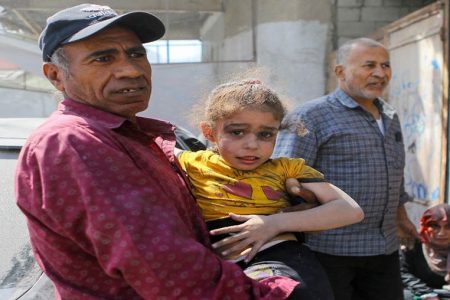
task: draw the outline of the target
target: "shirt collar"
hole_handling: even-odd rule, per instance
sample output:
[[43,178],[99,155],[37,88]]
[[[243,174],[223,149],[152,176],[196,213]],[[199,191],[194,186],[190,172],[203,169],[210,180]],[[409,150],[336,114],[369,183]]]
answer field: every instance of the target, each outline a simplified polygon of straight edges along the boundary
[[[74,113],[85,118],[93,121],[107,128],[113,129],[121,127],[125,122],[129,122],[129,120],[123,117],[101,110],[88,104],[83,103],[67,98],[59,103],[58,110],[64,113]],[[174,126],[170,123],[154,119],[141,117],[137,117],[137,123],[140,129],[147,133],[151,133],[154,135],[173,135]]]
[[[334,95],[336,98],[342,105],[351,109],[354,109],[361,106],[356,102],[356,101],[347,94],[340,88],[339,87],[335,90]],[[389,117],[393,117],[395,113],[395,109],[386,103],[386,102],[379,98],[374,99],[374,103],[378,108],[380,112],[388,116]]]
[[58,110],[63,113],[68,114],[74,113],[75,114],[100,124],[103,126],[111,129],[120,127],[127,119],[123,117],[101,110],[88,104],[83,103],[67,98],[58,104]]
[[343,105],[349,108],[354,109],[358,107],[360,107],[361,106],[340,88],[339,87],[335,90],[334,95],[339,102]]

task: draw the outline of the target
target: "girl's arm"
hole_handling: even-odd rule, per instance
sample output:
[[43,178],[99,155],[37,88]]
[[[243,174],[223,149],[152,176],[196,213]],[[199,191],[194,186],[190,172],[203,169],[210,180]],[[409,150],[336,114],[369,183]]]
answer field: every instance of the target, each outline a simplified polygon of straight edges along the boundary
[[275,214],[267,216],[247,215],[240,215],[230,214],[231,218],[245,223],[239,225],[231,226],[213,230],[211,234],[235,233],[235,235],[224,239],[214,244],[213,247],[219,248],[227,244],[227,249],[223,255],[227,255],[231,253],[238,252],[250,247],[252,248],[247,255],[247,260],[250,260],[257,252],[260,247],[277,235],[284,232],[293,232],[318,231],[336,228],[360,222],[364,217],[364,213],[358,204],[347,194],[336,186],[326,182],[318,182],[316,183],[303,183],[302,186],[315,194],[318,200],[322,205],[306,210]]

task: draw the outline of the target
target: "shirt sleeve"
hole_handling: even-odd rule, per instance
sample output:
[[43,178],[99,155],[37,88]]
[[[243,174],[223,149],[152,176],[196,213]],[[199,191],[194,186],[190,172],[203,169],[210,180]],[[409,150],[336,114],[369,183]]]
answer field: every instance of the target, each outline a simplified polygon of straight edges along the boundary
[[85,130],[74,135],[70,129],[65,134],[63,130],[25,150],[19,166],[17,179],[18,203],[29,219],[30,234],[39,261],[64,293],[65,287],[84,289],[83,293],[102,294],[102,289],[119,292],[130,288],[144,299],[182,299],[285,299],[297,283],[287,278],[274,277],[264,282],[256,282],[247,277],[237,265],[224,261],[214,254],[206,241],[202,222],[193,201],[186,200],[187,195],[173,169],[155,161],[149,169],[136,155],[132,159],[117,141],[105,139]]
[[323,174],[310,166],[304,165],[303,169],[302,167],[302,172],[297,178],[299,182],[307,183],[316,182],[325,182],[325,179]]
[[301,158],[290,158],[282,157],[278,159],[283,166],[286,171],[286,178],[297,178],[301,182],[307,183],[312,182],[324,182],[325,180],[323,174],[315,169],[305,164],[305,160]]
[[303,158],[307,165],[314,165],[316,158],[319,145],[318,144],[316,136],[316,129],[312,121],[309,120],[306,115],[300,111],[288,116],[285,122],[285,129],[281,130],[277,137],[276,145],[273,156],[276,157],[280,157]]

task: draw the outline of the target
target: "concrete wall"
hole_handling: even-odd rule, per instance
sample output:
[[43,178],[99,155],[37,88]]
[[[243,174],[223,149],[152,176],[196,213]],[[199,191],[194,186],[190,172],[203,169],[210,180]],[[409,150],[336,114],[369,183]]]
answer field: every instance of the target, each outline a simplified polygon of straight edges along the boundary
[[325,89],[325,79],[326,55],[330,48],[332,14],[329,0],[305,1],[295,1],[285,0],[279,1],[265,0],[258,2],[256,13],[257,18],[256,59],[257,65],[265,67],[271,71],[271,83],[282,93],[293,99],[294,103],[298,104],[322,95]]
[[335,4],[335,47],[350,39],[367,35],[388,24],[434,1],[426,0],[334,0]]
[[[256,66],[269,71],[266,82],[282,94],[285,94],[297,104],[322,95],[325,89],[325,68],[327,64],[326,55],[330,48],[331,34],[330,28],[332,12],[329,0],[308,1],[290,0],[257,0],[231,1],[224,1],[224,14],[210,16],[201,31],[203,40],[206,45],[204,51],[204,57],[208,60],[231,61],[253,61]],[[216,69],[215,77],[220,78],[227,77],[228,68],[223,68],[219,65]]]
[[[200,32],[205,45],[204,58],[208,61],[239,61],[253,60],[258,67],[262,67],[270,71],[268,84],[292,99],[296,105],[327,93],[328,55],[346,40],[367,35],[395,20],[433,1],[425,0],[319,0],[315,1],[303,0],[244,0],[240,1],[224,0],[223,5],[223,13],[217,13],[208,18]],[[223,77],[227,75],[218,71],[214,76]]]
[[[196,64],[154,65],[154,90],[149,109],[141,114],[166,119],[195,131],[196,127],[190,125],[187,113],[195,102],[218,83],[236,71],[242,71],[255,66],[261,67],[269,71],[266,82],[279,92],[291,98],[295,105],[325,94],[328,72],[328,54],[332,52],[338,44],[348,39],[365,35],[386,24],[429,2],[424,0],[239,0],[223,0],[223,12],[212,13],[200,30],[201,38],[204,43],[203,54],[206,63]],[[0,90],[2,95],[0,117],[6,117],[10,115],[17,117],[41,117],[49,114],[55,106],[52,96],[39,93],[13,95],[12,91]],[[33,61],[40,61],[40,55],[34,52]],[[31,68],[40,74],[40,63]],[[8,51],[9,55],[16,51]]]
[[206,20],[200,30],[200,38],[203,43],[203,61],[209,62],[236,61],[249,61],[254,59],[253,49],[252,0],[242,0],[240,1],[224,1],[224,12],[211,14]]

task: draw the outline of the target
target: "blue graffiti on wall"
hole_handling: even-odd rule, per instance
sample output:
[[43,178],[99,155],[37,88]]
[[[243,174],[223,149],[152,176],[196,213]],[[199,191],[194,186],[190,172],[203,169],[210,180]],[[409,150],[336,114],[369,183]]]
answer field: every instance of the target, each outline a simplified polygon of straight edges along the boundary
[[405,187],[409,194],[415,198],[415,199],[425,201],[429,200],[432,201],[439,200],[440,194],[440,188],[435,186],[434,190],[430,191],[429,191],[427,186],[424,182],[420,183],[412,181],[410,177],[410,181],[405,184]]
[[[437,145],[441,143],[440,134],[442,130],[442,121],[440,117],[440,113],[442,109],[442,78],[441,65],[436,58],[425,57],[429,70],[421,68],[421,72],[431,75],[423,77],[413,66],[408,66],[393,76],[389,93],[390,101],[396,108],[399,114],[401,120],[405,146],[407,152],[406,159],[405,182],[405,188],[409,194],[418,200],[425,201],[434,201],[439,200],[441,195],[440,184],[440,174],[430,174],[430,170],[439,170],[441,162],[441,151],[431,150],[430,145]],[[429,170],[424,166],[430,166]]]

